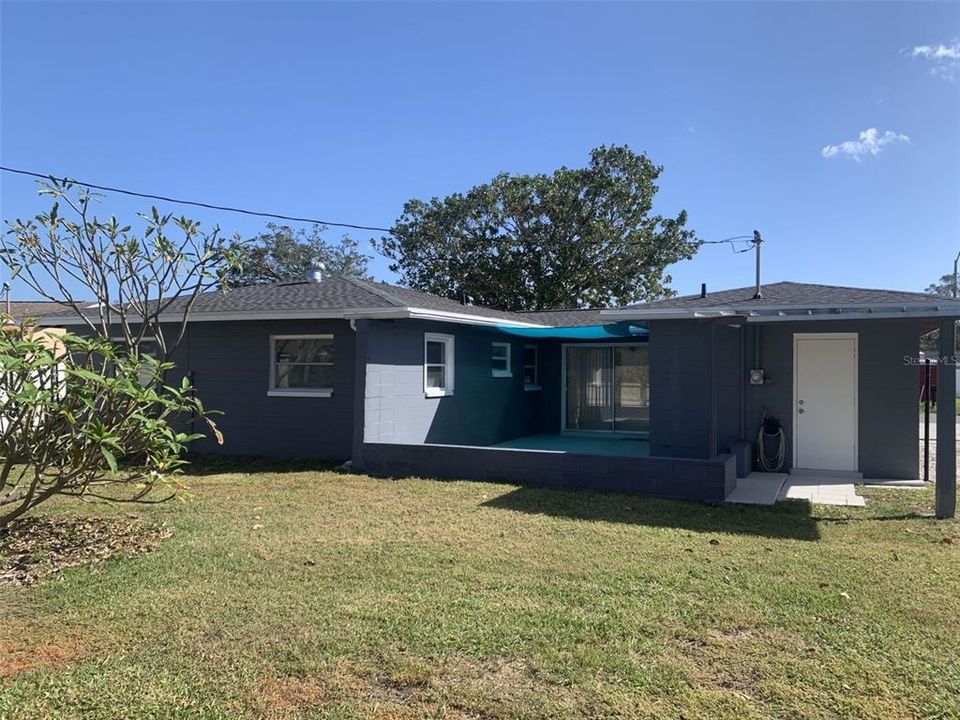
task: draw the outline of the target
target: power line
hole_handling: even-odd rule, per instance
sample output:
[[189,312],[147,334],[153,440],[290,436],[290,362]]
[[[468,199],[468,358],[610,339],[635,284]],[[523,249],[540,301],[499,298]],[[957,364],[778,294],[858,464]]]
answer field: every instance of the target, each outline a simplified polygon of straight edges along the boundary
[[290,216],[274,213],[262,212],[227,206],[218,205],[197,201],[179,199],[96,184],[65,177],[59,178],[51,174],[46,174],[3,166],[0,166],[1,171],[48,180],[58,180],[72,183],[95,189],[137,197],[216,210],[238,213],[251,216],[263,217],[297,222],[314,223],[328,226],[390,233],[390,228],[329,221],[312,218]]
[[[67,177],[58,177],[52,174],[46,174],[0,165],[1,171],[53,181],[69,182],[89,188],[136,197],[235,213],[298,222],[312,223],[335,227],[382,232],[392,234],[392,229],[383,227],[329,221],[313,218],[299,217],[251,210],[196,201],[179,199],[120,188],[91,183]],[[754,235],[740,235],[718,240],[696,241],[701,245],[723,244],[728,243],[736,254],[749,251],[752,247],[738,250],[734,247],[736,242],[749,242],[752,246]],[[592,240],[584,242],[582,239],[578,244],[605,244],[603,240]]]
[[[753,235],[740,235],[724,239],[709,241],[701,241],[700,244],[705,245],[722,244],[726,243],[730,244],[731,250],[735,253],[743,253],[751,251],[756,242],[756,237]],[[736,249],[736,243],[749,243],[748,247],[741,249]]]

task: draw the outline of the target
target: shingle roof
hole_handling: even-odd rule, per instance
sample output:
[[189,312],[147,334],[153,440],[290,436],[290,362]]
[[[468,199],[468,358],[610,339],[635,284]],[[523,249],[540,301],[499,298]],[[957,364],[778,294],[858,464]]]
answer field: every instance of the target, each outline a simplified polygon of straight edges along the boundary
[[659,301],[632,305],[626,309],[681,309],[727,307],[743,309],[789,306],[806,307],[814,305],[902,305],[940,303],[955,303],[959,301],[924,293],[892,290],[856,288],[851,287],[789,282],[783,282],[761,285],[762,299],[754,299],[755,287],[753,286],[707,293],[706,299],[697,294],[671,298]]
[[[235,314],[296,312],[351,310],[368,311],[413,308],[420,310],[444,312],[491,319],[527,323],[539,322],[520,313],[505,312],[482,306],[465,305],[453,300],[422,292],[389,284],[328,275],[318,282],[303,280],[234,288],[225,292],[215,291],[205,293],[197,297],[190,314],[198,320],[205,314]],[[184,301],[172,302],[166,311],[176,313]],[[74,312],[68,310],[56,316],[72,317]]]
[[548,325],[559,327],[585,326],[607,324],[611,322],[610,318],[602,315],[602,309],[568,309],[566,310],[528,311],[517,313],[531,322],[538,322]]
[[[60,303],[49,301],[10,301],[10,315],[17,320],[23,320],[29,318],[36,318],[58,312],[63,311],[65,306]],[[6,313],[6,303],[0,303],[0,312]]]

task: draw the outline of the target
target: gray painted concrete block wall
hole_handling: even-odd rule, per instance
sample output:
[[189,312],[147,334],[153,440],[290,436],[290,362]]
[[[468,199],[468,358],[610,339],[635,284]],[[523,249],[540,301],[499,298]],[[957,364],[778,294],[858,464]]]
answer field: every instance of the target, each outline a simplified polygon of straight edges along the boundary
[[748,386],[748,437],[755,442],[764,409],[781,420],[787,437],[786,468],[792,466],[793,408],[793,333],[858,332],[859,459],[861,471],[867,478],[914,479],[918,472],[918,401],[917,368],[904,362],[904,356],[917,356],[922,325],[916,320],[878,320],[863,322],[837,320],[805,323],[776,323],[763,325],[760,331],[761,363],[768,380],[763,386]]
[[[220,446],[210,438],[196,442],[194,448],[197,452],[292,458],[347,459],[351,456],[353,435],[353,400],[355,379],[354,334],[346,321],[307,321],[205,322],[192,323],[173,360],[179,367],[191,370],[198,395],[207,407],[223,411],[224,415],[213,418],[224,434],[224,444]],[[332,398],[267,396],[271,363],[269,339],[272,335],[321,334],[334,334],[334,385]],[[197,424],[197,432],[205,430]]]
[[[858,395],[859,399],[859,447],[860,469],[865,476],[879,478],[916,478],[918,457],[917,428],[917,370],[904,363],[904,356],[916,356],[922,324],[915,320],[836,321],[750,325],[743,329],[732,328],[723,321],[717,321],[713,355],[717,363],[717,448],[720,453],[728,452],[740,433],[740,381],[746,406],[744,433],[748,441],[755,443],[765,410],[782,421],[786,436],[786,470],[792,466],[793,398],[793,333],[857,332],[859,337]],[[651,454],[656,456],[707,457],[709,440],[708,347],[707,321],[651,321]],[[750,386],[746,374],[754,364],[753,343],[760,332],[760,365],[768,378],[763,386]],[[746,333],[745,352],[741,361],[740,332]]]
[[[343,459],[356,455],[361,443],[432,443],[486,445],[529,434],[561,431],[562,341],[533,341],[540,349],[540,391],[524,391],[522,371],[524,339],[505,336],[492,328],[425,322],[362,321],[358,337],[345,321],[194,322],[174,359],[180,368],[189,368],[204,404],[226,413],[217,419],[226,439],[222,448],[211,440],[199,441],[196,450],[238,455]],[[914,319],[749,325],[744,330],[716,324],[713,356],[716,361],[717,450],[724,454],[740,435],[740,382],[746,399],[745,436],[754,442],[765,409],[782,420],[787,438],[787,468],[792,454],[793,332],[857,332],[859,336],[859,468],[867,477],[910,478],[917,477],[917,370],[903,359],[916,354],[922,324]],[[651,454],[656,457],[707,458],[709,417],[707,322],[692,321],[654,321],[650,323],[651,371]],[[270,335],[332,333],[335,338],[335,385],[333,398],[269,397]],[[456,338],[456,389],[451,398],[423,397],[423,333],[429,331],[453,334]],[[490,342],[507,340],[512,346],[512,378],[492,378],[490,370]],[[758,332],[766,383],[760,387],[748,385],[745,375],[753,361],[753,342]],[[745,359],[741,353],[740,333],[746,333]],[[366,367],[354,357],[367,358]]]
[[690,458],[705,458],[707,454],[709,397],[708,392],[708,380],[707,325],[701,322],[664,320],[649,322],[650,362],[650,388],[651,418],[649,435],[651,455]]
[[733,445],[739,440],[743,390],[746,386],[746,381],[741,354],[741,334],[746,331],[740,327],[732,327],[728,324],[718,323],[715,329],[715,348],[714,355],[717,365],[716,377],[718,406],[717,441],[718,452],[724,453],[729,452]]
[[552,486],[576,487],[721,502],[736,485],[736,460],[728,454],[708,459],[692,459],[596,456],[543,451],[452,445],[365,444],[362,470],[373,474],[496,481]]
[[[523,340],[504,335],[491,328],[422,321],[398,321],[370,320],[366,346],[366,375],[364,395],[364,443],[451,443],[471,445],[487,445],[537,432],[538,424],[539,391],[525,391],[523,383]],[[454,394],[450,397],[425,397],[423,380],[424,336],[426,332],[454,335]],[[512,378],[494,378],[491,372],[491,342],[511,343]]]

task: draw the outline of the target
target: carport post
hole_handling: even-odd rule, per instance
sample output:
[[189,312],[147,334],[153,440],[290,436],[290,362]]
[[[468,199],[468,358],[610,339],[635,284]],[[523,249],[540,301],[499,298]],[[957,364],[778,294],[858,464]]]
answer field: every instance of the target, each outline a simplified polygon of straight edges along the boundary
[[956,511],[956,373],[955,344],[956,331],[954,318],[947,318],[940,321],[939,336],[939,353],[937,386],[936,451],[936,518],[954,518]]

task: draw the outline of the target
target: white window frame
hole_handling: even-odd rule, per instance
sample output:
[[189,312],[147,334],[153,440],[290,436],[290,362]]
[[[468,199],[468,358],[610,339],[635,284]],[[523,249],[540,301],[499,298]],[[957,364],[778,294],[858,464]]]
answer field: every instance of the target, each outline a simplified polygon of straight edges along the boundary
[[[430,398],[453,396],[454,392],[455,339],[453,335],[427,332],[424,336],[423,355],[423,387],[425,397]],[[438,367],[442,365],[428,362],[427,346],[429,342],[435,342],[442,343],[444,347],[444,369],[445,387],[439,388],[428,387],[427,380],[427,373],[428,367]]]
[[498,347],[502,348],[506,348],[506,354],[505,359],[507,367],[503,370],[491,367],[491,376],[495,378],[512,378],[512,344],[508,342],[491,342],[491,364],[493,361],[493,349]]
[[[277,388],[276,365],[276,341],[295,340],[334,340],[334,335],[330,333],[323,334],[308,334],[274,335],[269,336],[269,384],[267,395],[274,397],[309,397],[328,398],[333,396],[333,387],[312,389],[304,388]],[[336,365],[332,361],[331,366]]]
[[[539,381],[539,345],[531,344],[524,344],[523,368],[524,386],[525,391],[533,391],[542,390]],[[528,368],[533,368],[534,383],[526,383],[526,372]],[[526,361],[526,352],[533,349],[534,355],[534,364],[528,365]]]

